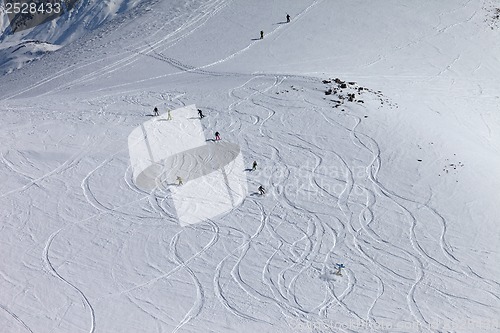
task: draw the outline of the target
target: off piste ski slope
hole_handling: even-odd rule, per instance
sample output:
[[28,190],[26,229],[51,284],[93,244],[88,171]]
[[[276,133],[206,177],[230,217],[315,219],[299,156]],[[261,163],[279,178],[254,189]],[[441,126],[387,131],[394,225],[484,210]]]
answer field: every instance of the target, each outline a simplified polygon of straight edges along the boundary
[[[498,332],[500,303],[499,207],[500,197],[500,109],[499,31],[489,23],[495,1],[289,1],[196,0],[184,2],[153,1],[141,12],[130,11],[40,60],[0,78],[1,145],[0,174],[0,331],[9,333],[146,332]],[[247,167],[257,160],[258,170],[246,173],[250,193],[239,207],[220,217],[181,228],[168,191],[143,192],[134,184],[127,145],[128,134],[149,119],[155,105],[161,113],[193,103],[207,115],[201,122],[207,139],[219,130],[223,141],[239,144]],[[259,184],[268,190],[265,196],[256,195]],[[345,264],[341,277],[335,274],[337,264]],[[284,24],[286,12],[292,21]]]

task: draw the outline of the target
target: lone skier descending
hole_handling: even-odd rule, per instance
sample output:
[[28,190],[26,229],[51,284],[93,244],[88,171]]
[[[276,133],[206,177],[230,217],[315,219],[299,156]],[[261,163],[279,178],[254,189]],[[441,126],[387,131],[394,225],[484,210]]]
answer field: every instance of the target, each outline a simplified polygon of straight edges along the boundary
[[200,119],[204,118],[205,116],[205,114],[204,116],[201,109],[198,109],[198,114]]
[[153,111],[153,116],[159,116],[159,111],[157,107],[155,107]]
[[171,112],[169,109],[167,119],[165,120],[172,120]]
[[216,133],[215,131],[215,141],[217,141],[221,140],[220,135],[221,134],[217,131]]
[[264,188],[261,184],[258,189],[258,190],[260,194],[260,195],[264,195],[266,193]]
[[286,19],[287,21],[285,22],[289,23],[290,21],[290,15],[288,14],[286,15]]
[[179,186],[183,185],[183,181],[181,177],[179,176],[178,175],[176,179],[178,183],[178,187]]
[[344,268],[346,267],[342,264],[338,264],[338,263],[336,264],[337,270],[334,274],[339,275],[337,276],[342,276],[342,268]]
[[260,33],[260,39],[263,39],[264,37],[264,31],[261,30]]
[[255,171],[257,167],[257,162],[255,161],[253,161],[252,167],[252,171]]

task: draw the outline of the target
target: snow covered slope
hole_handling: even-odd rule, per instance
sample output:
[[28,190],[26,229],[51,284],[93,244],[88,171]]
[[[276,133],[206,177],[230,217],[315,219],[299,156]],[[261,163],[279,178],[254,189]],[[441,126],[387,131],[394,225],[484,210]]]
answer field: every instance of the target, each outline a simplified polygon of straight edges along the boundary
[[[0,77],[0,228],[0,331],[10,332],[434,332],[498,332],[500,303],[500,228],[498,224],[500,193],[500,102],[499,31],[494,22],[499,1],[422,1],[411,3],[392,0],[376,3],[361,1],[291,1],[195,0],[140,2],[126,14],[87,33],[66,46],[21,69]],[[162,112],[194,103],[208,116],[201,121],[206,139],[219,130],[223,140],[240,146],[247,167],[257,160],[257,171],[246,171],[250,195],[235,210],[207,222],[180,227],[170,191],[146,192],[134,185],[127,140],[131,132],[150,118],[155,105]],[[266,187],[267,195],[257,195],[258,185]],[[346,265],[337,276],[337,263]]]

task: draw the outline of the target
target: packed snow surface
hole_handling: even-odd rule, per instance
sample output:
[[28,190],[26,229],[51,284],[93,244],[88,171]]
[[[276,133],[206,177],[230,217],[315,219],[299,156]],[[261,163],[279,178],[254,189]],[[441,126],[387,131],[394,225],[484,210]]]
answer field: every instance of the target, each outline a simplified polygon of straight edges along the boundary
[[[0,57],[6,72],[0,79],[0,332],[67,333],[218,332],[499,332],[500,301],[500,53],[498,16],[500,1],[398,1],[277,0],[81,1],[74,11],[19,35],[3,36]],[[166,187],[146,191],[135,184],[128,144],[129,134],[151,119],[155,105],[161,113],[194,104],[207,116],[200,120],[205,139],[220,131],[222,142],[239,146],[249,194],[230,211],[196,224],[181,226],[175,209],[173,192]],[[35,51],[51,51],[30,62],[15,46],[28,41]],[[193,215],[203,208],[191,200]],[[261,184],[267,194],[257,194]],[[251,172],[254,159],[259,165]]]

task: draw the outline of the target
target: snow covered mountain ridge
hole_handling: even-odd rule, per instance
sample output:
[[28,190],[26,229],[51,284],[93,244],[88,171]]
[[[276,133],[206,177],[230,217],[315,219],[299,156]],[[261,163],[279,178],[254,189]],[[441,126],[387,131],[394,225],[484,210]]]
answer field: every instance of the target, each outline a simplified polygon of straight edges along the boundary
[[[36,23],[37,15],[42,16],[48,9],[42,7],[41,12],[29,13],[29,8],[18,7],[15,12],[11,5],[15,4],[20,5],[32,3],[30,1],[5,0],[0,6],[0,73],[12,72],[12,70],[21,68],[25,64],[40,58],[44,53],[52,52],[69,43],[97,29],[108,22],[126,13],[140,4],[144,6],[153,1],[125,0],[102,1],[94,0],[78,0],[66,1],[62,4],[61,15],[51,20],[41,24]],[[11,27],[12,19],[16,18],[16,23],[20,20],[13,14],[19,12],[35,23],[31,23],[32,28],[13,32]],[[20,53],[12,50],[23,44],[27,51]],[[46,2],[37,0],[35,3],[43,6]],[[34,41],[38,47],[30,47],[30,41]],[[26,10],[27,14],[22,14],[22,10]],[[43,43],[48,47],[40,47]]]

